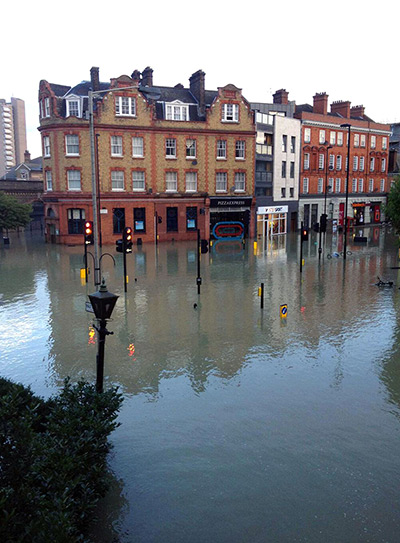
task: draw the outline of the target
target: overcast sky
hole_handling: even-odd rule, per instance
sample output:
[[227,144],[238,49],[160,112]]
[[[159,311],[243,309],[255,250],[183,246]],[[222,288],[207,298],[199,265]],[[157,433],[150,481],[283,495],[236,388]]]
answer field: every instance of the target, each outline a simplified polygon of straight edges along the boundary
[[282,3],[250,0],[243,2],[213,0],[161,2],[157,0],[102,2],[82,0],[78,3],[16,0],[7,9],[7,20],[2,28],[3,53],[0,60],[0,97],[9,100],[12,96],[24,99],[26,108],[28,147],[33,157],[42,154],[38,126],[38,89],[40,80],[72,86],[90,77],[90,67],[100,67],[100,80],[104,81],[149,66],[154,69],[153,80],[155,85],[173,86],[178,83],[187,86],[190,75],[201,68],[206,74],[206,88],[212,90],[230,83],[235,84],[249,101],[271,102],[274,91],[284,88],[289,92],[289,99],[299,103],[311,103],[315,92],[327,92],[330,101],[349,100],[354,105],[364,104],[366,114],[378,122],[400,122],[399,26],[400,2],[396,0],[369,2],[354,0],[337,0],[333,2],[287,0]]

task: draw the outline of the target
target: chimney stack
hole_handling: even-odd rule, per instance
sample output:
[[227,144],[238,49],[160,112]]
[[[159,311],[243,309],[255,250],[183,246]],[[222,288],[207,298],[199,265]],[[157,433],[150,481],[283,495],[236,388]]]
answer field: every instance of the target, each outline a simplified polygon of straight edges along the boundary
[[25,150],[24,155],[24,162],[26,163],[31,161],[31,156],[29,151],[27,150]]
[[153,70],[149,67],[147,67],[143,70],[142,75],[142,85],[145,86],[152,87],[153,85]]
[[189,80],[190,84],[190,91],[196,99],[198,101],[200,114],[205,116],[205,73],[201,70],[199,70],[192,75]]
[[350,115],[353,117],[364,117],[364,115],[365,107],[362,105],[359,105],[351,107],[350,111]]
[[328,96],[325,91],[321,93],[316,93],[313,98],[313,113],[321,114],[323,115],[327,115],[328,107]]
[[92,91],[96,91],[100,90],[99,72],[99,68],[97,67],[92,67],[90,71],[91,83]]
[[273,103],[276,104],[283,104],[287,105],[288,103],[288,95],[289,93],[284,89],[279,89],[281,90],[277,90],[273,95]]
[[350,108],[351,102],[349,101],[344,101],[338,100],[340,101],[336,101],[331,104],[331,113],[336,114],[336,113],[340,115],[344,118],[350,118]]

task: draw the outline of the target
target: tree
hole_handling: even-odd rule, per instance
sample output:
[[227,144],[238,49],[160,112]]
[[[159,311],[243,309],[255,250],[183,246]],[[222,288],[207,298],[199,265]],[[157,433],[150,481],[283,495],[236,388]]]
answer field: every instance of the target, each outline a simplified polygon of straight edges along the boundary
[[398,175],[388,195],[388,199],[387,204],[385,207],[385,212],[386,218],[390,220],[397,233],[400,234],[400,175]]
[[31,220],[30,214],[32,213],[32,208],[30,204],[25,204],[21,203],[14,197],[1,192],[0,193],[0,229],[4,228],[8,231],[9,230],[27,226]]

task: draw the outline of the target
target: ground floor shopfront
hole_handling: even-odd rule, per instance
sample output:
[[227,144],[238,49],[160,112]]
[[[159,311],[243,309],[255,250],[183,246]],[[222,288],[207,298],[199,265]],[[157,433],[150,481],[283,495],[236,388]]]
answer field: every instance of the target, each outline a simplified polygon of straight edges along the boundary
[[[321,198],[302,198],[299,202],[299,228],[302,221],[305,227],[312,228],[320,221],[320,215],[326,211],[328,218],[328,223],[335,221],[339,227],[344,227],[345,211],[345,197],[341,198],[328,198],[326,202]],[[384,219],[384,205],[386,202],[386,194],[379,197],[372,198],[366,197],[348,198],[348,215],[349,226],[357,226],[367,224],[380,224]]]
[[[122,199],[110,194],[101,194],[98,212],[99,237],[102,244],[110,244],[121,238],[124,227],[132,227],[136,243],[196,240],[198,228],[203,239],[215,239],[219,236],[238,237],[254,237],[253,197],[221,197],[168,195],[159,198],[147,196],[141,197],[127,196]],[[82,243],[85,220],[93,220],[91,196],[72,195],[67,198],[63,195],[58,196],[54,193],[49,197],[45,197],[45,234],[47,242],[73,245]]]

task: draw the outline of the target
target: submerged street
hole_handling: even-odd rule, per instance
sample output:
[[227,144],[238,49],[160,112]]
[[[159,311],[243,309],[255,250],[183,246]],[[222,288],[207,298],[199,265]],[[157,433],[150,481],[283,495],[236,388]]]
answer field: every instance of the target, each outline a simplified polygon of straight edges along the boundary
[[[400,416],[400,275],[397,243],[391,232],[379,227],[362,229],[369,243],[355,244],[349,234],[347,261],[340,256],[344,244],[341,234],[327,235],[322,260],[318,259],[318,235],[313,232],[303,245],[304,269],[300,275],[300,235],[276,236],[272,242],[254,249],[253,241],[217,243],[201,258],[202,294],[197,295],[196,243],[186,242],[137,245],[127,257],[129,282],[124,294],[122,258],[111,245],[102,249],[115,257],[103,256],[102,269],[108,289],[120,297],[107,328],[115,333],[107,337],[105,352],[105,388],[118,385],[125,398],[119,418],[120,426],[111,437],[115,448],[109,461],[116,481],[102,505],[102,517],[95,539],[101,543],[113,541],[154,543],[321,542],[396,542],[399,534]],[[34,392],[47,397],[58,390],[66,377],[95,381],[97,343],[92,314],[85,310],[86,295],[94,292],[92,269],[87,285],[81,278],[83,248],[45,244],[29,234],[12,236],[10,248],[0,248],[0,375],[32,387]],[[264,283],[264,309],[260,307],[258,288]],[[378,279],[395,282],[392,288],[376,286]],[[287,319],[280,318],[280,305],[287,304]]]

